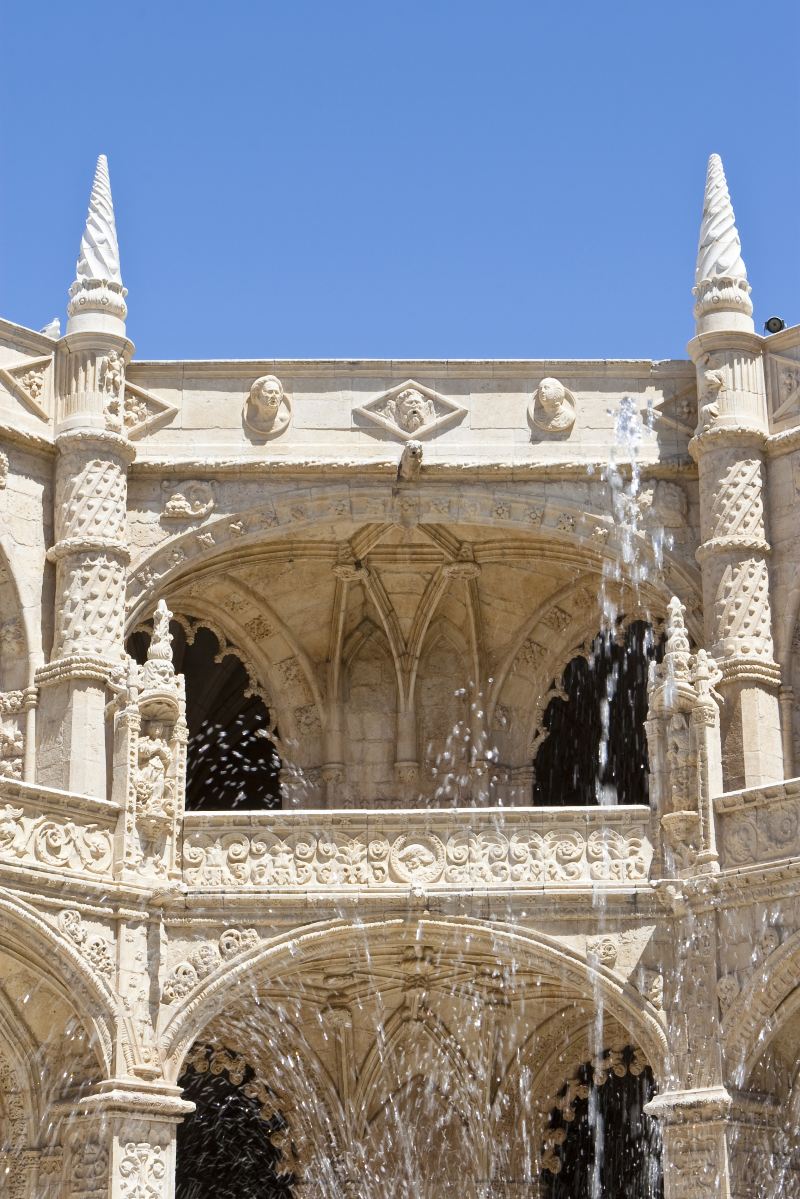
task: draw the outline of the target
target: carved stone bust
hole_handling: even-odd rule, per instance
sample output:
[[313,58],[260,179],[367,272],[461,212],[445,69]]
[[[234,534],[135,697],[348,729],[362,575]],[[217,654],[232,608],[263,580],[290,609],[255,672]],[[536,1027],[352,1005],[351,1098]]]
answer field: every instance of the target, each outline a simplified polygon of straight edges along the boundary
[[530,419],[536,428],[552,433],[568,433],[573,427],[576,417],[576,404],[574,394],[555,378],[547,377],[540,382],[533,395],[529,410]]
[[393,420],[404,432],[412,434],[433,423],[437,417],[433,401],[415,388],[407,388],[398,395],[387,402],[384,415]]
[[290,423],[292,413],[291,402],[284,392],[283,384],[272,374],[258,378],[252,385],[244,407],[243,420],[246,427],[255,435],[263,438],[275,436],[283,431]]

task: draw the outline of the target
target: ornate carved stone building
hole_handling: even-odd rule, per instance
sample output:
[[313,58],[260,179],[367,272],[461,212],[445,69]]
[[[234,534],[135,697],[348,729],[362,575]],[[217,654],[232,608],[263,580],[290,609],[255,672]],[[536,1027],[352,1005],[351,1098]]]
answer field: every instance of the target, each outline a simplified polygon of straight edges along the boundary
[[792,780],[798,737],[800,558],[796,521],[800,476],[800,326],[758,336],[722,164],[710,159],[694,294],[696,330],[687,361],[137,361],[128,335],[107,162],[99,159],[64,335],[0,323],[0,1193],[42,1199],[165,1199],[178,1196],[498,1197],[623,1194],[645,1199],[800,1194],[796,1129],[800,1112],[800,780]]

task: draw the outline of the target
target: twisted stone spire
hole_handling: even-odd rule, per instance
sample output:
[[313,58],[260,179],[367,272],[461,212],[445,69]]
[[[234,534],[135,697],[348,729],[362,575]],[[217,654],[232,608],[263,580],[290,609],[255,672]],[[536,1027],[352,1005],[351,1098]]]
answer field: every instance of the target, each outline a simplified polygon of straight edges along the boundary
[[124,322],[127,311],[124,298],[127,293],[122,283],[117,236],[107,159],[105,155],[100,155],[97,161],[90,198],[85,230],[82,236],[75,280],[70,289],[68,333],[85,330],[124,333]]
[[[713,154],[709,157],[693,293],[696,297],[695,314],[700,332],[713,328],[752,328],[752,303],[749,297],[750,290],[733,209],[720,155]],[[729,313],[737,315],[732,321]]]
[[85,231],[82,237],[76,275],[77,280],[105,280],[122,284],[118,246],[107,158],[101,154],[98,158],[91,193]]
[[695,279],[695,283],[718,276],[747,280],[746,267],[741,255],[741,244],[722,162],[719,155],[713,153],[709,159],[706,182]]

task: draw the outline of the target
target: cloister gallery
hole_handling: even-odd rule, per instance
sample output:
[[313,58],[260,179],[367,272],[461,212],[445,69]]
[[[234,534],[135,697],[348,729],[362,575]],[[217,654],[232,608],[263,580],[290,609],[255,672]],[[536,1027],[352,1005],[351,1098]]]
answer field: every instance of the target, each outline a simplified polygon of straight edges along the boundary
[[496,1199],[776,1197],[800,1196],[800,779],[794,779],[800,679],[800,326],[759,336],[722,162],[709,160],[693,299],[696,330],[685,361],[138,361],[126,333],[127,312],[106,158],[98,162],[64,333],[0,323],[0,1192],[16,1199],[228,1199]]

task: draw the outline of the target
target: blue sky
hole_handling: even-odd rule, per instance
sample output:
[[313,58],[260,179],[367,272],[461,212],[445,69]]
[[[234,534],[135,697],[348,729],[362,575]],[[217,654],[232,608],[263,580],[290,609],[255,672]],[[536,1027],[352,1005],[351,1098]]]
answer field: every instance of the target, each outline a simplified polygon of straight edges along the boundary
[[735,0],[557,4],[518,0],[404,0],[263,0],[45,3],[6,6],[1,94],[0,285],[2,316],[38,328],[66,308],[96,154],[108,153],[129,307],[128,329],[140,358],[319,357],[681,357],[692,330],[690,295],[706,161],[711,150],[723,154],[754,294],[758,327],[773,312],[800,323],[800,86],[796,61],[800,8],[787,0],[761,6]]

